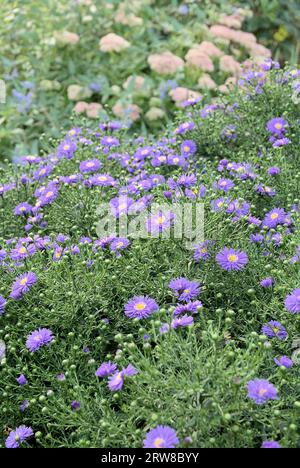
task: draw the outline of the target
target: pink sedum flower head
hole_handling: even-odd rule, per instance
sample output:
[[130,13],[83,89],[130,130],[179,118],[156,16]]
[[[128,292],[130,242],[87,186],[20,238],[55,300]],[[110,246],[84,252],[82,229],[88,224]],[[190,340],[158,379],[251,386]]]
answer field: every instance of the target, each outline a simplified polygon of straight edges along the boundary
[[130,47],[130,43],[122,37],[117,35],[118,34],[110,33],[105,36],[101,38],[99,45],[101,51],[104,52],[121,52],[121,51]]

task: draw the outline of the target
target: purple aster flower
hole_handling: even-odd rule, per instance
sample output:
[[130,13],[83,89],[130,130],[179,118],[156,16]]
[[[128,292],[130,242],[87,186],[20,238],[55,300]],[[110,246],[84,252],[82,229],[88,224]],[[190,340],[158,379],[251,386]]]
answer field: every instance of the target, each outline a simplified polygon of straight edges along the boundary
[[225,192],[225,193],[231,191],[229,190],[235,186],[234,182],[229,179],[220,179],[216,185],[216,188]]
[[16,300],[21,299],[23,295],[27,293],[33,285],[37,282],[37,278],[35,274],[36,273],[30,272],[23,274],[16,279],[12,286],[12,291],[10,295],[11,298]]
[[291,359],[286,356],[281,356],[283,357],[275,358],[274,361],[278,366],[280,366],[284,367],[288,369],[292,368],[294,363],[293,362]]
[[72,410],[76,411],[80,409],[81,405],[80,404],[77,400],[73,400],[75,401],[72,401],[71,406]]
[[268,171],[267,171],[270,176],[275,176],[281,173],[281,169],[275,166],[270,168],[269,167]]
[[282,448],[280,444],[278,442],[271,440],[269,441],[264,441],[261,447],[263,449],[280,449]]
[[151,182],[153,187],[158,187],[156,186],[163,185],[165,182],[165,177],[163,175],[157,174],[152,174],[154,175],[150,175],[149,178]]
[[147,318],[152,314],[158,311],[159,307],[155,300],[146,296],[138,296],[140,297],[135,297],[128,302],[125,306],[125,315],[131,318],[136,318],[140,319]]
[[175,154],[176,155],[169,155],[167,158],[167,165],[172,166],[176,166],[184,168],[186,168],[187,164],[187,160],[184,156],[180,156]]
[[216,255],[216,260],[222,269],[228,271],[233,271],[231,270],[239,271],[244,269],[248,262],[248,257],[246,253],[241,251],[237,251],[226,247]]
[[190,326],[194,324],[194,318],[190,316],[186,315],[183,315],[183,316],[175,318],[172,320],[172,324],[171,325],[173,329],[175,329],[179,327],[183,327]]
[[158,425],[157,427],[151,430],[147,433],[143,443],[143,448],[175,448],[179,443],[175,430],[168,426],[164,426]]
[[64,158],[68,159],[72,159],[77,148],[77,144],[72,140],[64,140],[59,146],[57,152],[57,157],[60,159]]
[[100,161],[96,159],[92,159],[94,160],[88,160],[81,162],[80,167],[80,172],[85,173],[90,173],[98,171],[102,165]]
[[72,245],[71,248],[71,254],[74,255],[80,255],[80,248],[76,245]]
[[64,243],[70,239],[69,237],[65,235],[60,233],[60,235],[59,233],[56,237],[56,241],[60,243]]
[[182,142],[181,147],[181,152],[182,156],[188,156],[193,155],[195,154],[197,150],[197,146],[195,142],[192,140],[186,140]]
[[66,379],[66,377],[64,373],[60,373],[62,374],[58,374],[56,377],[57,380],[61,382],[65,381]]
[[51,343],[54,338],[51,330],[44,328],[35,331],[28,335],[26,343],[26,347],[29,351],[33,353],[39,350],[42,346],[47,346]]
[[300,313],[300,288],[296,288],[290,295],[289,294],[285,300],[285,306],[287,310],[293,314],[297,314]]
[[93,186],[113,186],[115,185],[115,181],[113,177],[112,177],[108,174],[98,174],[93,176],[89,179],[89,182],[92,187]]
[[218,212],[225,208],[225,205],[228,204],[229,204],[230,200],[223,197],[215,200],[213,200],[211,202],[211,208],[213,212]]
[[159,330],[160,334],[162,335],[168,332],[170,328],[169,324],[168,323],[164,323],[164,325],[163,323]]
[[28,400],[24,400],[22,404],[20,405],[19,406],[20,411],[21,413],[25,412],[25,411],[28,407],[29,406],[29,402]]
[[161,233],[167,229],[170,229],[174,221],[175,216],[174,215],[171,211],[164,213],[161,211],[159,212],[151,215],[147,221],[147,229],[149,233],[154,234]]
[[269,288],[273,286],[274,284],[274,279],[270,277],[263,279],[260,283],[260,285],[264,288]]
[[203,307],[202,303],[199,301],[193,301],[186,304],[182,304],[177,306],[174,311],[173,316],[175,316],[189,313],[193,314],[197,314],[200,308],[201,309]]
[[0,264],[4,261],[7,256],[7,252],[3,249],[0,248]]
[[130,242],[128,239],[124,238],[116,238],[111,242],[110,246],[110,250],[113,252],[116,252],[118,258],[121,256],[120,251],[122,251],[129,247],[130,243]]
[[121,196],[115,198],[110,201],[110,206],[112,214],[117,218],[121,217],[123,215],[128,214],[128,213],[130,209],[134,204],[134,200],[132,198],[125,196]]
[[258,243],[256,244],[262,243],[264,242],[264,238],[263,235],[259,234],[252,234],[250,237],[250,241],[253,243]]
[[4,313],[6,304],[6,302],[3,296],[0,295],[0,316]]
[[33,175],[33,176],[35,180],[39,181],[49,176],[53,169],[53,166],[51,165],[45,165],[47,166],[43,166],[38,169],[37,170]]
[[195,126],[194,122],[190,121],[191,122],[185,122],[180,125],[180,126],[175,129],[174,133],[180,135],[182,135],[189,131],[193,130],[195,127]]
[[279,400],[277,389],[267,380],[262,380],[256,379],[258,380],[250,381],[248,383],[248,397],[253,400],[254,400],[256,404],[261,405],[265,403],[269,400]]
[[96,371],[95,375],[100,378],[103,378],[115,373],[116,370],[118,366],[110,361],[106,362],[103,362],[99,368]]
[[[182,175],[178,180],[178,185],[181,186],[182,186],[187,188],[192,187],[197,183],[197,179],[196,175],[192,174],[190,175]],[[172,188],[171,186],[170,188]]]
[[103,137],[101,140],[101,144],[110,148],[113,147],[119,146],[120,143],[118,139],[111,136],[106,136],[108,137]]
[[31,244],[28,246],[27,247],[22,244],[18,244],[14,250],[13,248],[10,254],[10,258],[15,261],[18,261],[26,258],[32,255],[36,252],[36,247],[32,244]]
[[27,214],[32,212],[32,206],[26,202],[24,202],[16,206],[14,210],[14,214],[20,216],[20,215],[23,216]]
[[138,372],[138,371],[133,365],[129,364],[127,367],[122,369],[122,371],[125,377],[126,376],[130,376],[128,377],[136,375]]
[[14,430],[16,431],[11,431],[5,443],[6,448],[19,448],[23,442],[27,441],[26,440],[34,435],[33,431],[31,427],[26,427],[25,425],[21,425]]
[[273,147],[275,148],[279,148],[287,145],[291,143],[291,141],[287,138],[283,138],[275,140],[274,144],[273,142]]
[[237,139],[236,129],[235,125],[227,125],[223,130],[221,134],[221,137],[228,140],[229,141],[233,141]]
[[116,392],[121,390],[124,384],[124,373],[121,371],[115,373],[109,377],[108,387],[110,391]]
[[87,245],[92,243],[92,239],[88,237],[81,237],[79,240],[79,244]]
[[23,156],[21,157],[21,161],[22,163],[31,165],[32,164],[37,164],[41,162],[41,158],[35,155],[26,155],[28,156]]
[[277,321],[270,321],[270,322],[262,326],[262,333],[268,337],[271,338],[275,338],[275,337],[282,341],[283,341],[288,337],[287,333],[285,329],[281,323]]
[[200,293],[200,283],[187,280],[186,278],[177,278],[179,279],[172,280],[169,285],[169,288],[172,289],[176,297],[178,297],[180,302],[188,302],[199,295]]
[[256,191],[256,192],[262,196],[268,196],[272,198],[273,197],[276,195],[276,191],[269,187],[261,184],[257,186]]
[[26,385],[27,384],[27,380],[26,377],[22,374],[16,379],[19,385],[22,386]]
[[104,249],[108,247],[116,238],[114,235],[112,235],[101,239],[99,239],[94,242],[95,246],[94,250],[96,251],[98,247],[103,250]]
[[215,243],[212,241],[208,241],[210,240],[206,241],[203,244],[195,246],[194,249],[194,260],[197,262],[201,261],[199,260],[204,260],[204,261],[208,260],[211,256],[211,254],[209,248]]
[[274,118],[267,123],[267,130],[274,135],[278,135],[279,136],[283,134],[285,132],[289,125],[287,121],[285,119],[281,118]]

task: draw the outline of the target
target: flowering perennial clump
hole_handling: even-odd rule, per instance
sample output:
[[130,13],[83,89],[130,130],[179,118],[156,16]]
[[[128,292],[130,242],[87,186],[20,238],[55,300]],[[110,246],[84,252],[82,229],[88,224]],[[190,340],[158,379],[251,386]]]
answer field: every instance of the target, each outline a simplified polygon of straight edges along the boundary
[[[48,150],[36,157],[24,156],[21,166],[8,165],[1,170],[0,194],[0,347],[1,389],[0,424],[3,429],[0,447],[140,447],[156,449],[194,447],[278,448],[299,446],[299,292],[300,226],[299,177],[300,113],[293,97],[294,86],[300,75],[293,69],[280,69],[275,61],[269,60],[260,66],[243,70],[237,89],[227,96],[208,105],[195,97],[179,112],[177,124],[158,138],[129,133],[122,122],[102,120],[86,127],[86,122],[73,122],[57,143],[49,140]],[[185,207],[204,208],[204,235],[192,235],[203,221],[186,216]],[[224,36],[229,32],[223,27],[211,30],[214,35]],[[106,53],[125,54],[133,45],[124,48]],[[180,223],[179,207],[183,218],[181,237],[176,230]],[[201,60],[198,51],[189,56],[189,60]],[[215,48],[207,48],[214,64]],[[238,41],[238,35],[230,33],[231,41]],[[277,145],[285,137],[290,143]]]

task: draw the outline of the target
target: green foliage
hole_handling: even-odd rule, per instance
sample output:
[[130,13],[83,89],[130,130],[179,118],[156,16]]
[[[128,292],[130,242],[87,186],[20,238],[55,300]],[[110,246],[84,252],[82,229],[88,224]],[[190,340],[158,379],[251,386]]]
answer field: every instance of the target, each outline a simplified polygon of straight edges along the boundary
[[[96,242],[97,207],[100,202],[107,202],[118,195],[118,187],[91,187],[79,181],[76,185],[59,182],[59,197],[41,209],[48,226],[33,228],[28,234],[38,243],[38,236],[50,236],[47,248],[35,252],[18,265],[9,256],[18,238],[24,241],[26,219],[14,215],[14,208],[24,200],[35,205],[37,188],[78,172],[80,162],[96,157],[102,161],[101,172],[110,174],[123,186],[131,186],[133,176],[163,175],[176,181],[184,172],[182,168],[166,165],[155,169],[148,157],[143,168],[135,168],[132,157],[127,168],[121,167],[116,158],[109,157],[103,144],[99,152],[99,129],[84,129],[81,134],[93,142],[89,146],[78,140],[74,159],[54,159],[58,145],[45,141],[54,171],[43,181],[37,182],[32,175],[38,167],[10,165],[0,173],[2,182],[17,184],[0,198],[1,245],[9,255],[0,266],[1,278],[0,293],[8,302],[0,321],[0,339],[6,343],[7,354],[0,367],[0,427],[13,428],[23,423],[33,428],[36,436],[28,442],[32,447],[141,447],[146,432],[161,423],[175,428],[183,448],[185,437],[192,437],[191,447],[260,447],[263,440],[275,439],[287,448],[300,446],[299,379],[299,314],[289,314],[284,305],[284,298],[299,286],[299,262],[291,262],[300,243],[299,194],[299,128],[300,110],[292,92],[294,81],[286,71],[271,72],[260,86],[263,93],[257,93],[257,80],[219,101],[219,107],[210,118],[200,117],[200,108],[190,109],[180,117],[178,124],[194,118],[195,130],[163,144],[179,153],[183,138],[197,142],[197,153],[188,170],[197,176],[197,188],[204,184],[208,192],[203,199],[190,199],[181,191],[178,202],[205,203],[205,238],[215,241],[209,260],[197,263],[181,241],[172,239],[131,239],[131,244],[119,257],[107,249],[95,249],[96,244],[79,245],[81,254],[72,256],[71,247],[78,244],[81,236],[89,236]],[[283,225],[270,230],[249,223],[247,215],[237,218],[225,210],[212,210],[211,203],[222,195],[214,186],[220,178],[219,161],[225,157],[231,162],[249,163],[257,177],[244,179],[229,173],[236,186],[225,197],[251,205],[251,215],[262,219],[273,208],[283,207],[292,219],[290,229]],[[167,285],[175,277],[185,277],[202,283],[200,298],[203,304],[192,327],[173,329],[163,335],[159,332],[163,323],[172,324],[172,314],[177,302]],[[109,392],[106,379],[100,381],[94,376],[98,365],[110,359],[123,368],[130,363],[137,368],[138,374],[126,380],[121,392]],[[159,311],[146,320],[131,320],[124,313],[124,306],[134,295],[149,295],[159,303]],[[215,256],[224,245],[246,251],[250,262],[244,270],[237,272],[224,271],[216,264]],[[280,399],[258,406],[247,397],[247,381],[258,378],[268,379],[276,386]],[[291,143],[281,148],[273,148],[265,125],[275,117],[284,117],[289,124],[286,134]],[[50,345],[31,355],[25,346],[27,334],[40,327],[50,328],[56,338]],[[9,298],[11,286],[17,275],[25,271],[35,272],[38,278],[36,285],[19,301]],[[161,149],[162,142],[133,140],[122,129],[117,154],[133,156],[138,149],[149,144]],[[288,331],[287,341],[269,340],[261,334],[262,325],[271,320],[280,321]],[[266,236],[280,235],[280,242],[267,242],[263,245],[248,242],[251,235],[259,232]],[[283,354],[294,358],[294,367],[288,370],[275,365],[274,358]],[[167,182],[150,190],[155,202],[161,202],[168,187]],[[67,238],[61,245],[67,249],[58,262],[53,255],[58,247],[57,235],[63,233]],[[275,197],[262,196],[256,191],[258,183],[276,190]],[[276,283],[272,289],[262,289],[259,281],[271,275]],[[235,124],[236,139],[226,140],[223,129]],[[282,172],[274,178],[267,173],[271,166],[278,166]],[[20,387],[15,380],[23,372],[29,383]],[[135,200],[150,193],[138,186]],[[28,408],[21,414],[18,407],[26,398],[29,402]],[[73,399],[82,405],[78,411],[70,410]],[[65,372],[65,382],[58,381],[56,375]],[[30,181],[26,184],[21,182],[25,173]],[[108,153],[117,155],[115,148]]]
[[283,62],[288,61],[294,64],[299,63],[300,57],[300,6],[298,0],[248,0],[244,3],[253,11],[253,16],[248,20],[247,25],[250,31],[254,33],[259,40],[273,50],[273,55],[275,59],[279,59]]

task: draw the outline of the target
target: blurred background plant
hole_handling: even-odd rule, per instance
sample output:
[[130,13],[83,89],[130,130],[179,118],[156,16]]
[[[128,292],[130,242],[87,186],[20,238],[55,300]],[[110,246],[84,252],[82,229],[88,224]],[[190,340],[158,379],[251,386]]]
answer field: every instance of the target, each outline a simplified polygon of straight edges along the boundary
[[[297,62],[299,53],[299,9],[295,1],[232,1],[214,0],[195,1],[115,0],[47,0],[1,0],[0,46],[2,53],[0,60],[0,79],[4,79],[7,87],[7,103],[0,105],[0,159],[11,158],[16,162],[23,154],[37,154],[40,149],[40,137],[44,134],[57,138],[68,125],[72,111],[90,119],[105,118],[107,111],[112,111],[116,118],[134,121],[132,128],[145,134],[158,132],[169,124],[178,108],[184,101],[205,94],[209,100],[219,92],[228,93],[226,84],[235,82],[242,71],[240,65],[251,56],[258,60],[270,55],[268,48],[272,48],[277,58]],[[256,42],[255,36],[247,34],[245,30],[252,31],[267,48]]]
[[294,64],[299,63],[300,59],[300,5],[299,0],[247,0],[246,2],[242,2],[252,10],[253,16],[247,19],[246,27],[255,34],[259,41],[271,48],[275,59],[279,59],[282,62],[288,61]]

